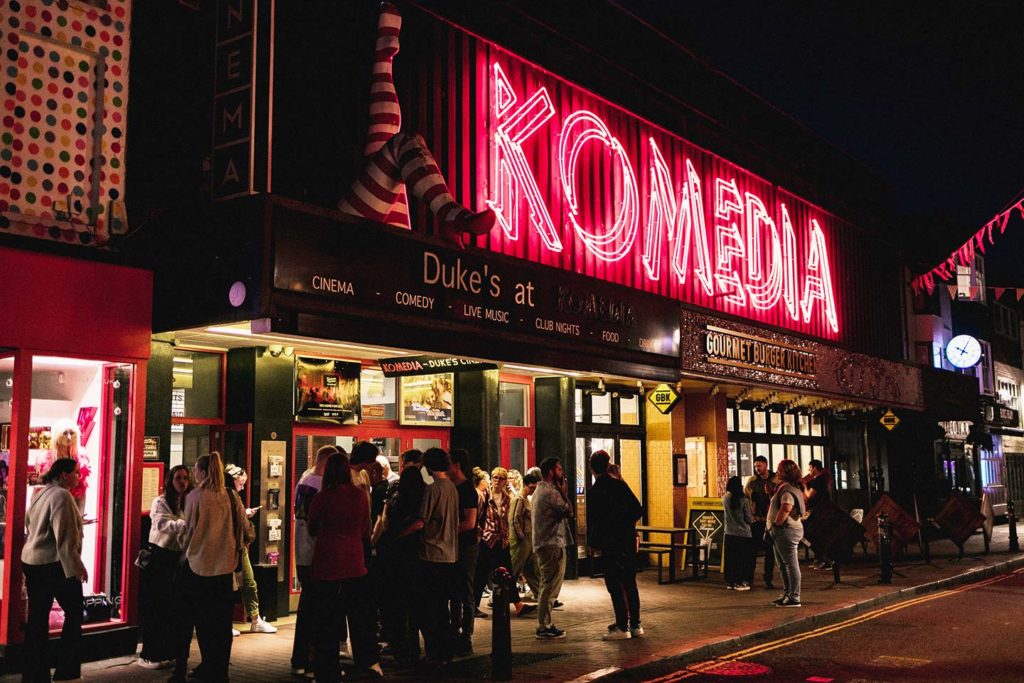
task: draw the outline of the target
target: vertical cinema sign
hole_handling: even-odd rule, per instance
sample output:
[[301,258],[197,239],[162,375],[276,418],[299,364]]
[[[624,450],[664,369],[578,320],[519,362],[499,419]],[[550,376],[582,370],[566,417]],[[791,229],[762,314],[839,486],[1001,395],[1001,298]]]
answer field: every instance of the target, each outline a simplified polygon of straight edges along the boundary
[[254,60],[256,0],[219,0],[217,4],[217,26],[215,52],[215,81],[212,166],[212,191],[214,199],[224,199],[253,193],[254,133]]
[[831,252],[839,220],[734,165],[511,55],[495,49],[489,52],[487,70],[490,115],[488,125],[490,152],[487,203],[498,215],[498,226],[491,233],[492,249],[722,311],[827,338],[838,338],[840,330]]

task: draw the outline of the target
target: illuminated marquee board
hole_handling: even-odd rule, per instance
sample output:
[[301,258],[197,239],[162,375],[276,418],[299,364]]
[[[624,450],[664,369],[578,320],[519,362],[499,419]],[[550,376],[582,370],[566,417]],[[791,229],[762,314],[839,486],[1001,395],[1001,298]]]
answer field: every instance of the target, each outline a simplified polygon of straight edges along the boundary
[[496,47],[479,53],[479,93],[488,95],[486,135],[489,155],[482,182],[486,204],[497,212],[498,223],[489,236],[492,250],[815,336],[837,339],[842,325],[834,269],[838,219],[730,163]]

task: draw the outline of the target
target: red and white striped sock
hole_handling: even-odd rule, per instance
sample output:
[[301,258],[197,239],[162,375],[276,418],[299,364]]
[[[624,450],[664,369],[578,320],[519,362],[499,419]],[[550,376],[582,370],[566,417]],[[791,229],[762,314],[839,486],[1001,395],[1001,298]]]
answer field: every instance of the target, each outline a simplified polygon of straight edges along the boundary
[[404,181],[405,189],[425,204],[438,221],[440,236],[455,245],[462,247],[462,234],[467,233],[476,235],[488,233],[495,223],[495,213],[489,209],[479,213],[473,213],[457,202],[450,192],[443,177],[423,138],[418,135],[410,135],[400,132],[387,141],[367,162],[366,166],[346,195],[339,203],[339,208],[343,213],[403,227],[408,225],[407,208],[403,214],[395,204]]
[[401,111],[393,80],[392,61],[400,47],[399,33],[401,29],[402,19],[396,7],[388,2],[383,2],[381,6],[378,22],[377,35],[370,93],[370,119],[366,146],[364,152],[367,157],[374,154],[394,135],[399,132],[401,125]]

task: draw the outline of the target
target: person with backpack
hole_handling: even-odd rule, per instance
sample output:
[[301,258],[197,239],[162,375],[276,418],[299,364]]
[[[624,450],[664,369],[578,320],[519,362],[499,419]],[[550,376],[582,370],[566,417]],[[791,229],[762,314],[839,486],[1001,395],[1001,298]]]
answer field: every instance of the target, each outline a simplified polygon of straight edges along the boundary
[[798,549],[803,536],[803,525],[801,521],[805,511],[805,501],[799,466],[793,460],[785,459],[778,464],[776,475],[777,488],[771,500],[766,521],[770,525],[766,535],[770,535],[784,585],[783,594],[772,603],[777,606],[800,608],[801,574],[799,564]]

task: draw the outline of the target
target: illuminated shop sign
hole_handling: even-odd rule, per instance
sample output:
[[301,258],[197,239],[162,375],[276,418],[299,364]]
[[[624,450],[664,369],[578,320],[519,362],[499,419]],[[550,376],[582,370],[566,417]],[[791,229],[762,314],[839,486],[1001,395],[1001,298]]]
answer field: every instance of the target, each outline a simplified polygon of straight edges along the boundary
[[453,356],[437,356],[419,355],[417,356],[405,356],[393,358],[383,358],[379,360],[380,367],[385,377],[391,377],[434,374],[442,371],[456,372],[490,370],[499,368],[496,364],[484,362]]
[[815,354],[784,344],[757,337],[708,325],[706,329],[704,348],[708,361],[712,363],[766,371],[778,374],[802,377],[813,377],[817,371],[817,360]]
[[[273,287],[279,291],[311,297],[318,309],[348,310],[401,325],[396,319],[417,318],[421,324],[457,324],[464,329],[498,336],[510,343],[520,339],[544,339],[543,344],[579,348],[579,344],[679,358],[679,306],[675,302],[590,278],[530,264],[483,251],[459,251],[438,245],[435,241],[418,239],[401,230],[360,225],[358,229],[346,229],[330,219],[275,206]],[[404,357],[382,361],[381,366],[388,376],[494,368],[456,357]],[[366,254],[387,253],[387,266]]]
[[499,218],[490,235],[490,247],[500,252],[821,337],[838,338],[840,327],[834,276],[834,246],[840,221],[777,187],[601,99],[496,48],[476,72],[489,83],[479,91],[489,93],[487,203]]

